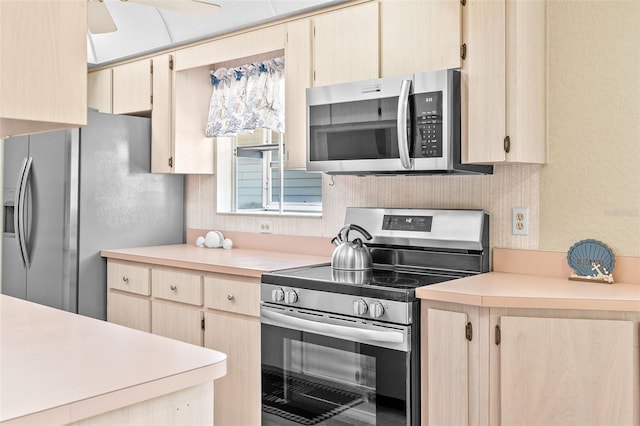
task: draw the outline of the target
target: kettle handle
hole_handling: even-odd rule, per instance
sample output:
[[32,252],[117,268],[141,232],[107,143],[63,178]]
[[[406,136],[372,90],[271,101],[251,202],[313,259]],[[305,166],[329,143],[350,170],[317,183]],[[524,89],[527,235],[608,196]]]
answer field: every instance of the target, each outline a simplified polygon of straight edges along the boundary
[[347,232],[345,236],[345,241],[348,241],[348,231],[352,230],[356,230],[366,238],[366,240],[371,240],[372,238],[368,231],[358,225],[352,224],[350,224],[347,230]]

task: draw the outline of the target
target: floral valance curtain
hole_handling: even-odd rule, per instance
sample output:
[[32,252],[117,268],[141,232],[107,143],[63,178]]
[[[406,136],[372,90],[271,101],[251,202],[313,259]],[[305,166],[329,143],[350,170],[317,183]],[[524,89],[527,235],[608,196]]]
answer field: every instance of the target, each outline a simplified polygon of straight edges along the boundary
[[221,68],[211,72],[211,81],[213,88],[206,131],[206,137],[228,136],[244,133],[250,133],[259,128],[267,128],[284,134],[284,57],[279,57],[259,63],[254,63],[235,68]]

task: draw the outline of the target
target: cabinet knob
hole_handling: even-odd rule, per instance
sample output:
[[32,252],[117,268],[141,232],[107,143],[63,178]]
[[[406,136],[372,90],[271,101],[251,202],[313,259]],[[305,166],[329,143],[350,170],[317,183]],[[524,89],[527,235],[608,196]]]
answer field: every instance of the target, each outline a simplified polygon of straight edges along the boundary
[[128,282],[129,280],[128,276],[124,275],[122,277],[122,281],[124,282]]
[[228,300],[230,301],[234,299],[234,295],[232,294],[228,294],[227,297]]
[[170,284],[170,290],[172,291],[176,291],[177,288],[176,285],[172,284],[171,286]]

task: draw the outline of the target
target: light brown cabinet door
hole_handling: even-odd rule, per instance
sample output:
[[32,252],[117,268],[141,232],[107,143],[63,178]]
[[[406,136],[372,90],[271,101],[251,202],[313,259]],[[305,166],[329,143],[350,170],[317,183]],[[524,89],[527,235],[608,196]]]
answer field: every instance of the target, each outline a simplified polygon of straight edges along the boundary
[[151,62],[153,67],[152,80],[152,87],[153,101],[151,118],[152,124],[152,134],[151,169],[152,173],[168,173],[172,172],[173,154],[172,98],[173,88],[173,71],[170,66],[172,54],[165,54],[151,58]]
[[113,323],[147,332],[151,332],[151,300],[110,291],[108,296],[107,311],[107,321]]
[[0,1],[0,139],[4,137],[87,125],[87,1],[83,0],[55,1]]
[[524,1],[508,0],[468,0],[463,9],[463,41],[466,45],[466,57],[462,63],[462,87],[466,102],[463,98],[463,140],[462,161],[472,163],[497,163],[502,162],[525,163],[546,163],[546,2],[531,0]]
[[462,30],[462,6],[460,0],[380,0],[380,26],[381,76],[392,76],[427,71],[461,67],[460,51]]
[[285,69],[285,156],[286,169],[306,168],[306,135],[307,129],[306,106],[306,89],[312,85],[312,24],[311,19],[303,19],[287,23],[287,37],[285,47],[286,64]]
[[595,320],[577,319],[517,317],[501,316],[500,321],[501,332],[500,355],[500,422],[504,425],[524,424],[531,425],[571,424],[576,425],[626,425],[633,424],[634,400],[634,380],[632,372],[637,371],[634,364],[634,330],[632,321]]
[[378,2],[367,3],[319,15],[313,18],[314,28],[313,50],[314,54],[314,86],[318,86],[376,78],[379,76],[378,9]]
[[215,424],[219,425],[232,426],[261,425],[261,381],[260,323],[259,318],[229,314],[206,312],[205,317],[205,347],[213,349],[227,354],[227,374],[215,382]]
[[113,67],[113,114],[133,114],[151,111],[151,63],[149,59],[144,59]]
[[426,406],[422,407],[422,414],[428,425],[465,425],[469,424],[468,342],[465,336],[465,328],[468,320],[465,313],[433,309],[427,309],[427,333],[422,336],[427,338],[426,352],[423,356],[426,361],[423,377],[427,380],[422,389],[427,393],[421,397]]
[[87,102],[89,108],[93,108],[103,113],[112,113],[112,72],[111,68],[101,70],[88,73],[87,82]]
[[155,301],[152,304],[152,333],[200,346],[203,346],[203,335],[202,324],[203,312],[199,310],[186,308],[174,303],[167,303]]

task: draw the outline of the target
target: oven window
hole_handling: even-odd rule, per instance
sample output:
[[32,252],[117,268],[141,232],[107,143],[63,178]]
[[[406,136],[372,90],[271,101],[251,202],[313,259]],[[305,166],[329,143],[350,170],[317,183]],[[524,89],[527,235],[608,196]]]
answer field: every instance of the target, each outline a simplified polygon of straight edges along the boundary
[[407,421],[407,398],[408,394],[406,377],[409,362],[407,353],[264,324],[262,328],[262,425],[345,425],[404,425]]

